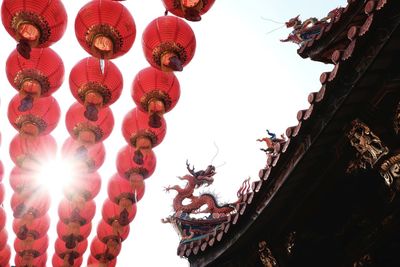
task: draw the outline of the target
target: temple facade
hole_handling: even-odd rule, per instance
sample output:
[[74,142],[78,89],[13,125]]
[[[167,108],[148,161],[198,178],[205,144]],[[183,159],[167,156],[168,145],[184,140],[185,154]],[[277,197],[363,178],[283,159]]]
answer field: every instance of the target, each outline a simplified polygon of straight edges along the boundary
[[[205,218],[194,218],[195,209],[185,209],[178,207],[175,214],[165,220],[175,226],[182,238],[177,250],[177,254],[188,259],[191,267],[210,266],[227,267],[232,266],[259,267],[290,266],[359,267],[366,266],[389,267],[400,266],[400,259],[397,254],[400,249],[400,120],[400,70],[398,66],[400,57],[400,0],[348,0],[347,6],[333,10],[323,19],[310,19],[303,22],[297,17],[287,23],[293,30],[285,41],[291,41],[299,44],[298,53],[301,57],[332,64],[332,71],[320,75],[321,87],[308,95],[309,108],[297,113],[298,124],[287,129],[285,138],[271,138],[265,167],[259,171],[259,180],[246,185],[246,180],[238,193],[238,201],[221,206],[213,200],[206,205],[224,210],[208,209],[210,216]],[[188,165],[189,177],[181,177],[188,181],[186,189],[212,182],[213,168],[197,172]]]

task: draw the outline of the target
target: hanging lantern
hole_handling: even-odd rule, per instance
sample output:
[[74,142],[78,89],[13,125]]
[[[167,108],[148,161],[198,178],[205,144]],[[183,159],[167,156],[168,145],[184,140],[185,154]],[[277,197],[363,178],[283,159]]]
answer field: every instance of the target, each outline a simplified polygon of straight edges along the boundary
[[3,207],[0,206],[0,229],[4,229],[6,221],[6,214],[3,208]]
[[4,173],[4,167],[2,162],[0,160],[0,181],[2,181]]
[[178,101],[180,96],[180,84],[174,73],[163,72],[152,67],[148,67],[140,71],[135,77],[132,86],[131,95],[138,109],[149,114],[149,126],[153,128],[157,128],[161,127],[161,117],[167,112],[174,108]]
[[39,185],[40,187],[40,182],[36,179],[34,174],[32,172],[24,170],[23,169],[16,166],[11,170],[9,179],[10,185],[14,192],[21,193],[24,191],[34,191]]
[[53,131],[59,122],[61,110],[55,98],[51,96],[47,97],[41,98],[36,99],[33,106],[26,105],[23,98],[19,95],[17,95],[12,98],[8,107],[8,118],[13,127],[21,133],[19,134],[31,136],[46,135]]
[[95,57],[103,59],[110,59],[118,57],[129,51],[133,44],[136,36],[136,27],[132,16],[127,8],[117,1],[105,0],[93,0],[82,7],[78,13],[75,22],[75,33],[79,43],[87,52]]
[[88,201],[94,199],[100,191],[101,185],[101,179],[100,175],[96,172],[88,174],[78,177],[71,181],[71,183],[64,187],[63,190],[64,195],[68,200],[73,202],[82,199],[80,200]]
[[8,238],[8,231],[7,233],[6,229],[2,229],[0,232],[0,251],[4,249],[6,247]]
[[90,223],[93,218],[95,214],[96,206],[93,200],[85,202],[83,201],[79,203],[74,203],[64,198],[59,202],[58,213],[59,217],[62,222],[66,224],[73,222],[79,223],[80,225],[84,225]]
[[122,226],[116,221],[114,221],[111,226],[103,220],[101,220],[97,228],[97,236],[100,241],[106,244],[111,239],[113,239],[117,241],[117,242],[121,242],[127,238],[129,234],[130,230],[130,229],[129,225],[123,226]]
[[88,119],[92,121],[96,121],[98,116],[98,109],[111,105],[120,97],[123,86],[123,78],[121,73],[114,63],[107,60],[104,61],[104,69],[101,69],[99,59],[91,57],[89,57],[80,61],[72,68],[69,79],[70,88],[73,95],[77,101],[86,107],[85,116]]
[[132,147],[127,145],[122,148],[118,153],[116,161],[116,165],[118,173],[121,177],[128,179],[131,183],[135,183],[139,184],[140,180],[136,177],[139,176],[145,179],[149,177],[154,173],[156,166],[156,156],[152,150],[146,150],[142,158],[143,163],[139,164],[135,162],[134,158],[137,157],[136,149]]
[[70,222],[66,224],[61,221],[59,221],[57,225],[57,231],[58,237],[66,243],[66,247],[70,249],[72,249],[76,247],[77,243],[81,242],[86,239],[87,239],[90,234],[92,226],[90,222],[86,224],[82,225],[78,222]]
[[35,49],[31,52],[31,56],[30,60],[24,59],[15,49],[9,56],[6,63],[6,72],[8,80],[13,87],[18,91],[24,100],[28,104],[32,105],[33,100],[36,98],[49,96],[62,86],[64,78],[64,66],[61,58],[51,48],[45,48],[41,49]]
[[26,194],[22,194],[14,193],[11,198],[11,206],[13,213],[14,218],[22,218],[25,216],[33,216],[34,218],[38,218],[44,216],[47,212],[49,210],[50,204],[51,199],[49,193],[45,190],[39,189],[32,193]]
[[134,204],[141,200],[144,194],[145,190],[145,185],[143,179],[141,184],[137,183],[132,183],[126,179],[122,178],[119,174],[115,174],[109,179],[107,190],[109,199],[115,203],[118,204],[121,199],[126,199],[131,200]]
[[49,239],[47,235],[46,235],[40,239],[35,240],[31,239],[21,240],[17,238],[15,239],[14,244],[14,248],[16,253],[23,258],[25,257],[23,256],[31,255],[35,258],[40,256],[41,255],[45,254],[49,244]]
[[177,16],[184,18],[190,21],[200,21],[202,15],[208,11],[212,6],[216,0],[162,0],[166,10]]
[[110,200],[106,199],[102,207],[102,216],[104,221],[111,225],[116,221],[122,226],[125,226],[132,222],[135,217],[137,209],[135,204],[128,200],[124,200],[123,202],[120,201],[118,205],[114,203]]
[[[52,258],[52,265],[55,266],[63,266],[74,267],[78,267],[82,266],[83,260],[83,258],[82,257],[76,258],[70,257],[71,256],[67,255],[63,258],[60,258],[58,255],[54,254]],[[71,264],[71,258],[73,259],[73,264]]]
[[35,239],[39,239],[45,236],[50,226],[50,218],[48,214],[45,214],[45,215],[38,218],[31,217],[27,216],[24,218],[18,219],[18,218],[13,220],[12,228],[18,239],[24,240],[28,238],[29,237]]
[[18,51],[26,58],[29,58],[29,53],[32,47],[47,47],[61,39],[65,31],[67,24],[67,16],[65,8],[60,0],[43,1],[31,0],[20,1],[10,0],[4,0],[2,4],[2,23],[7,31],[19,44],[17,47]]
[[20,255],[16,255],[15,258],[15,266],[24,266],[22,267],[30,266],[37,267],[42,266],[46,266],[47,258],[47,254],[45,253],[40,256],[36,257],[36,258],[29,254],[23,256],[22,258]]
[[62,157],[74,167],[75,173],[79,173],[83,174],[91,172],[94,172],[100,168],[104,162],[105,158],[105,148],[103,143],[101,142],[92,145],[84,144],[70,137],[64,143],[61,150]]
[[0,183],[0,204],[2,204],[4,200],[5,192],[5,188],[3,183]]
[[24,136],[17,134],[10,142],[9,150],[10,156],[15,165],[25,170],[37,170],[43,167],[43,164],[47,164],[45,162],[55,158],[56,153],[57,149],[57,145],[55,139],[50,135],[38,136],[34,138],[28,136]]
[[166,134],[166,124],[165,120],[161,117],[161,127],[153,128],[148,125],[149,117],[147,113],[142,112],[136,108],[128,112],[125,116],[122,123],[122,133],[126,141],[131,145],[139,150],[145,149],[149,149],[153,148],[162,142]]
[[143,33],[142,38],[142,45],[146,60],[154,67],[164,71],[182,71],[184,66],[186,66],[192,59],[194,55],[196,46],[196,41],[194,33],[190,26],[183,20],[174,16],[163,16],[157,18],[148,24]]
[[2,250],[0,250],[0,266],[10,267],[9,266],[9,261],[11,257],[11,250],[9,246],[10,245],[6,245],[4,249]]
[[[117,242],[113,240],[109,240],[106,244],[102,242],[96,237],[95,237],[92,242],[90,247],[90,251],[92,256],[99,261],[103,263],[110,261],[111,261],[117,257],[120,252],[121,248],[121,246],[120,242]],[[108,263],[107,266],[109,266]]]
[[86,250],[88,245],[88,241],[87,240],[83,240],[83,241],[78,243],[76,247],[72,249],[70,249],[66,247],[66,243],[62,240],[58,238],[55,243],[55,253],[62,259],[67,259],[68,263],[73,266],[75,265],[75,260],[79,258],[84,254]]
[[116,265],[116,258],[112,259],[114,260],[109,260],[101,258],[102,259],[98,260],[94,257],[91,254],[88,259],[88,267],[115,267]]
[[77,102],[75,102],[69,109],[66,114],[66,125],[68,130],[70,134],[73,138],[78,140],[82,143],[87,144],[92,144],[104,141],[111,133],[114,125],[114,118],[112,114],[111,109],[108,107],[99,110],[98,116],[98,120],[94,122],[87,119],[84,115],[85,111],[85,107]]

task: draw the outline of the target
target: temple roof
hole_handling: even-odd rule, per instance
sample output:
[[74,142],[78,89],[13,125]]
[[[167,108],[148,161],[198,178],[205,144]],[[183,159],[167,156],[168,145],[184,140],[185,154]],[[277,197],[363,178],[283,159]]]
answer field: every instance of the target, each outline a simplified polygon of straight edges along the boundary
[[[288,200],[290,192],[300,181],[304,181],[308,175],[316,171],[313,162],[324,155],[324,146],[331,144],[333,139],[338,142],[338,133],[343,131],[343,122],[348,120],[349,114],[355,114],[354,106],[364,102],[370,97],[376,97],[372,81],[382,74],[382,69],[391,68],[393,61],[387,58],[397,46],[397,42],[390,46],[385,46],[386,42],[394,35],[400,41],[400,32],[396,29],[400,22],[398,14],[400,3],[396,0],[359,1],[349,0],[348,6],[340,10],[341,14],[325,28],[320,35],[302,45],[297,52],[304,58],[309,57],[314,60],[333,63],[332,71],[322,73],[320,77],[321,87],[318,91],[309,94],[308,99],[310,105],[308,109],[297,111],[298,124],[286,129],[286,134],[288,138],[284,144],[276,144],[273,153],[269,154],[266,166],[259,171],[259,179],[251,184],[252,191],[242,196],[241,203],[236,207],[237,213],[233,215],[216,230],[208,235],[189,242],[181,242],[177,252],[179,256],[188,258],[193,266],[204,266],[212,262],[236,244],[254,224],[259,224],[275,214],[283,214],[278,204]],[[374,61],[379,53],[385,56],[381,61]],[[323,166],[319,166],[317,170],[322,171]],[[390,91],[390,84],[385,90]]]

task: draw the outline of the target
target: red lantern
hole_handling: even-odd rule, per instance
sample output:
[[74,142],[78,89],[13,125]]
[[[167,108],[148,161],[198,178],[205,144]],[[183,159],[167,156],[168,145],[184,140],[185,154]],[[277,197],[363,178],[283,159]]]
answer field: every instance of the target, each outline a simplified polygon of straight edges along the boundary
[[122,202],[120,201],[118,205],[114,203],[110,200],[108,199],[107,198],[103,204],[102,211],[102,216],[104,221],[111,225],[116,221],[122,226],[125,226],[132,222],[135,217],[137,209],[135,204],[129,201],[129,200]]
[[0,183],[0,204],[2,204],[4,200],[5,192],[5,188],[3,183]]
[[194,55],[196,47],[196,41],[194,33],[190,26],[183,20],[177,17],[171,16],[163,16],[157,18],[151,22],[149,24],[145,29],[142,36],[142,44],[145,56],[150,65],[163,71],[182,71],[184,66],[186,66],[192,59]]
[[115,258],[112,260],[103,259],[103,257],[101,260],[97,260],[94,256],[90,255],[88,259],[88,267],[115,267],[116,265],[116,258]]
[[8,107],[8,118],[13,127],[22,134],[31,136],[46,135],[55,129],[59,121],[61,111],[56,99],[51,96],[37,99],[33,102],[33,106],[24,102],[24,98],[19,95],[17,95],[12,98]]
[[0,160],[0,183],[2,181],[4,173],[4,167],[2,162]]
[[7,244],[8,237],[8,233],[7,233],[6,229],[2,229],[0,232],[0,251],[4,249]]
[[[93,257],[101,262],[107,262],[112,260],[116,258],[120,252],[121,248],[121,243],[111,239],[106,243],[101,242],[96,236],[92,241],[90,248],[91,254]],[[107,266],[109,266],[108,263]]]
[[31,191],[35,190],[39,185],[40,187],[40,183],[33,173],[29,171],[24,170],[18,167],[14,167],[11,171],[10,176],[10,184],[13,190],[18,193],[22,193],[24,191]]
[[70,222],[66,224],[61,221],[59,221],[57,225],[57,233],[59,238],[65,242],[67,248],[72,249],[76,247],[77,243],[81,242],[86,239],[87,239],[90,234],[92,226],[92,225],[93,224],[89,223],[82,225],[78,222]]
[[136,152],[135,148],[127,145],[122,148],[118,153],[116,163],[117,170],[120,176],[125,178],[131,181],[135,176],[140,175],[144,179],[150,177],[153,173],[156,167],[156,156],[152,150],[146,150],[143,154],[143,163],[139,164],[134,161],[134,159],[136,156]]
[[4,229],[6,221],[6,214],[3,208],[3,207],[0,206],[0,229]]
[[122,226],[116,221],[111,225],[110,225],[103,220],[101,220],[97,228],[97,236],[100,241],[106,244],[111,239],[117,240],[117,241],[121,242],[127,238],[129,234],[130,230],[130,229],[129,225],[123,226]]
[[38,218],[34,218],[32,215],[31,218],[14,219],[13,222],[12,227],[14,232],[19,239],[24,240],[29,237],[33,238],[34,239],[39,239],[45,236],[50,226],[50,218],[48,214],[45,214],[45,215]]
[[33,216],[34,218],[38,218],[44,216],[47,212],[49,210],[51,198],[47,190],[39,189],[31,193],[27,194],[22,194],[14,193],[11,198],[11,206],[13,213],[14,218],[22,218],[26,216]]
[[101,184],[101,176],[96,172],[92,173],[78,177],[71,181],[71,183],[63,188],[64,195],[68,200],[73,202],[81,199],[85,201],[91,200],[96,197],[100,190]]
[[11,140],[9,148],[10,156],[12,160],[17,166],[26,170],[37,170],[43,167],[42,165],[47,163],[45,162],[55,158],[57,147],[55,139],[50,135],[38,136],[34,138],[27,136],[22,136],[18,134]]
[[208,11],[212,6],[216,0],[162,0],[165,7],[168,11],[175,15],[180,17],[185,18],[190,21],[200,21],[202,15]]
[[118,57],[129,51],[133,44],[136,36],[136,28],[133,17],[131,15],[128,9],[119,2],[107,0],[93,0],[82,7],[78,13],[75,22],[75,34],[81,46],[90,54],[98,58],[102,58],[109,59]]
[[174,73],[163,72],[152,67],[149,67],[142,70],[136,75],[132,85],[131,95],[138,109],[149,114],[150,115],[149,122],[149,126],[153,128],[157,128],[161,126],[161,117],[167,112],[174,108],[180,97],[180,84]]
[[111,178],[108,183],[107,191],[110,200],[117,204],[118,204],[121,199],[125,198],[131,200],[134,204],[141,200],[144,194],[145,190],[144,182],[142,181],[141,186],[139,186],[139,183],[133,184],[126,179],[122,178],[119,174],[114,174]]
[[0,266],[10,267],[9,266],[9,261],[11,257],[11,250],[9,246],[10,245],[6,245],[4,249],[0,251]]
[[104,141],[111,133],[114,125],[114,118],[111,110],[108,106],[98,111],[98,120],[94,122],[87,119],[84,115],[85,111],[85,107],[77,102],[75,102],[69,109],[66,114],[66,125],[69,132],[72,137],[76,139],[85,144],[92,144]]
[[65,160],[74,166],[75,173],[84,174],[90,172],[94,172],[100,168],[104,162],[105,158],[105,148],[103,143],[101,142],[92,145],[84,144],[70,137],[64,143],[61,150],[62,155],[64,160]]
[[40,256],[35,258],[31,255],[29,254],[22,257],[18,255],[15,256],[15,265],[18,266],[28,266],[39,267],[46,266],[47,258],[47,254],[45,253]]
[[38,257],[46,252],[47,249],[49,244],[49,239],[47,235],[46,235],[40,239],[35,240],[31,239],[21,240],[17,238],[15,239],[14,244],[14,248],[16,252],[19,256],[23,257],[27,254],[31,254],[34,258]]
[[67,255],[63,258],[60,258],[58,255],[54,254],[52,260],[52,265],[57,267],[60,266],[78,267],[82,266],[83,258],[81,257],[77,258],[73,258],[72,256],[73,261],[73,265],[72,262],[70,262],[72,258]]
[[86,250],[88,245],[88,241],[86,239],[81,242],[79,242],[75,248],[71,249],[70,249],[66,247],[66,243],[62,240],[58,238],[55,243],[55,252],[59,257],[64,259],[65,256],[72,256],[74,260],[80,257],[84,254]]
[[30,47],[47,47],[61,39],[65,31],[67,24],[67,16],[65,8],[60,0],[45,1],[29,0],[22,1],[8,0],[4,0],[2,6],[2,23],[7,31],[16,41],[20,43],[18,47],[19,52],[27,58],[29,58]]
[[50,96],[53,93],[62,85],[64,78],[64,66],[61,58],[51,48],[44,48],[42,49],[35,49],[31,52],[31,56],[30,60],[24,59],[15,49],[9,56],[6,63],[6,72],[8,80],[13,87],[17,90],[26,101],[33,100],[33,98]]
[[125,116],[122,123],[122,132],[125,139],[128,143],[139,150],[144,149],[149,149],[153,148],[162,142],[166,134],[166,123],[164,119],[165,118],[161,118],[161,126],[157,128],[153,128],[148,125],[149,119],[149,115],[141,111],[136,108],[128,112]]
[[60,201],[58,209],[58,213],[60,220],[66,224],[73,222],[79,223],[80,225],[84,225],[90,223],[94,216],[96,208],[95,203],[93,200],[85,202],[83,201],[79,203],[74,203],[64,198]]
[[123,86],[123,78],[121,73],[114,63],[107,60],[104,61],[104,69],[102,70],[100,66],[99,59],[91,57],[84,59],[79,62],[72,68],[69,79],[70,88],[73,95],[78,102],[86,106],[86,117],[92,121],[96,121],[98,110],[100,108],[108,106],[112,104],[120,97]]

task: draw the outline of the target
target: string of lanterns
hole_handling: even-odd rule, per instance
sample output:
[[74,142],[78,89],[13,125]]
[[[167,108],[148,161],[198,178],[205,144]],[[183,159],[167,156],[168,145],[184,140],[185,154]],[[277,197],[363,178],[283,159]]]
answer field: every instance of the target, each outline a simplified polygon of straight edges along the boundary
[[[49,48],[36,48],[40,47],[46,47],[61,38],[66,26],[66,13],[61,3],[53,2],[47,5],[35,5],[28,3],[24,6],[14,1],[4,1],[2,7],[2,19],[7,31],[18,41],[17,50],[12,52],[7,61],[6,66],[7,76],[10,82],[19,92],[10,102],[8,112],[9,121],[20,133],[14,137],[10,145],[10,156],[16,165],[9,179],[23,179],[28,181],[27,186],[15,188],[11,200],[14,218],[13,226],[16,236],[14,247],[16,253],[15,262],[16,266],[34,265],[43,265],[47,259],[46,251],[48,246],[48,239],[47,232],[50,220],[47,214],[50,204],[49,194],[43,186],[33,181],[42,160],[48,159],[56,153],[56,142],[49,134],[57,125],[60,115],[60,109],[55,99],[49,95],[59,88],[63,80],[64,68],[61,59]],[[52,12],[53,8],[59,11],[57,19]],[[63,23],[56,20],[65,18]],[[51,31],[54,35],[46,34]],[[17,181],[16,185],[21,185]]]
[[49,243],[49,239],[47,234],[50,224],[50,218],[47,213],[50,206],[50,196],[48,191],[40,180],[40,172],[46,162],[55,157],[57,150],[57,145],[55,140],[50,134],[58,124],[60,117],[60,108],[55,98],[50,95],[62,86],[64,75],[64,66],[60,57],[48,47],[59,40],[65,32],[67,20],[67,15],[61,1],[38,2],[34,1],[20,1],[4,0],[2,6],[2,22],[7,31],[18,43],[17,47],[9,56],[6,63],[6,72],[9,82],[19,92],[11,100],[8,107],[8,118],[11,124],[19,133],[11,141],[9,149],[11,158],[15,165],[10,174],[10,184],[14,191],[11,200],[11,207],[13,211],[13,230],[16,235],[14,246],[16,254],[14,261],[17,266],[45,266],[47,259],[46,253]]
[[[10,259],[11,255],[11,250],[8,244],[7,243],[8,237],[8,233],[6,229],[5,230],[6,220],[6,213],[4,210],[3,205],[5,194],[5,190],[3,182],[4,172],[4,167],[2,162],[0,159],[0,266],[4,266],[8,267],[10,266],[8,263]],[[0,134],[0,146],[1,144],[1,132]]]
[[[47,234],[50,224],[50,219],[47,213],[50,205],[50,196],[39,180],[38,169],[47,161],[55,157],[57,149],[56,141],[50,134],[58,124],[60,117],[60,108],[55,98],[51,96],[63,83],[64,67],[61,59],[49,46],[59,40],[65,32],[67,17],[64,7],[60,0],[54,0],[46,2],[30,0],[22,1],[4,0],[2,6],[2,22],[7,31],[18,43],[16,48],[8,58],[6,70],[8,79],[13,87],[20,92],[10,102],[8,112],[10,122],[18,132],[10,144],[10,157],[16,165],[10,173],[10,184],[14,191],[11,201],[14,216],[13,229],[16,235],[14,246],[16,253],[15,262],[16,266],[45,266],[47,259],[48,238]],[[101,178],[97,171],[106,159],[103,141],[112,134],[114,119],[110,106],[119,99],[123,86],[123,77],[115,64],[109,60],[122,56],[130,50],[136,37],[135,23],[128,9],[118,1],[108,0],[92,0],[81,8],[75,20],[75,31],[78,42],[91,56],[81,60],[72,69],[69,76],[69,85],[76,102],[71,105],[66,114],[66,127],[70,135],[61,148],[62,157],[69,160],[76,171],[63,191],[64,196],[58,207],[57,239],[55,243],[55,253],[52,258],[53,266],[81,266],[87,246],[96,207],[94,199],[100,191]],[[167,12],[150,22],[142,34],[143,53],[150,66],[137,73],[132,84],[131,95],[136,107],[126,114],[122,123],[122,132],[127,144],[118,151],[116,162],[116,173],[109,179],[107,187],[108,198],[104,202],[101,209],[102,217],[96,228],[96,236],[91,242],[88,264],[114,266],[123,241],[128,237],[130,224],[135,217],[137,209],[136,204],[143,197],[145,190],[145,180],[154,173],[156,166],[156,156],[152,149],[163,141],[167,128],[164,114],[175,108],[180,96],[180,84],[173,72],[182,70],[193,58],[196,47],[196,38],[189,24],[183,20],[200,21],[202,16],[214,4],[213,0],[162,0]],[[7,240],[7,232],[2,227],[4,210],[0,208],[0,258],[8,263],[11,253]],[[3,187],[0,183],[0,204],[3,199]],[[0,167],[0,182],[3,171]],[[168,16],[168,11],[176,16]]]

